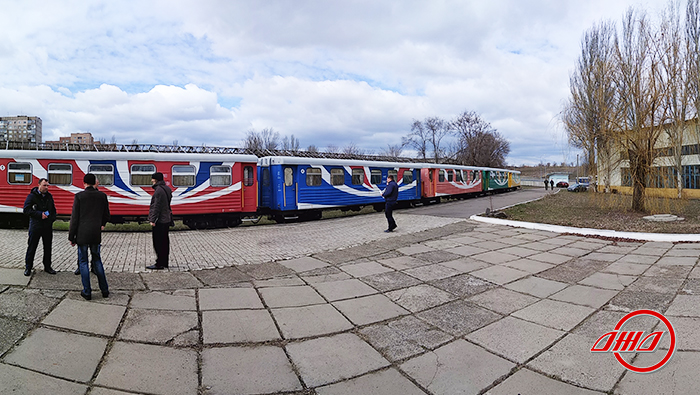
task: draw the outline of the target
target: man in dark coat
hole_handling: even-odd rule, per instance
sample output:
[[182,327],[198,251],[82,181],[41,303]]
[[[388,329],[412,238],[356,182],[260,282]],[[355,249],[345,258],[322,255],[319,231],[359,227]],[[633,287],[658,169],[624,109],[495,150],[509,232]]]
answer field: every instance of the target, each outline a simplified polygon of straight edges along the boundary
[[545,179],[544,182],[545,190],[549,189],[548,188],[549,183],[547,179]]
[[163,173],[157,172],[152,175],[152,181],[154,192],[151,201],[148,219],[152,227],[153,246],[157,257],[155,264],[145,267],[151,270],[161,270],[169,267],[169,228],[172,224],[173,220],[171,207],[172,193],[171,189],[165,184]]
[[78,245],[78,262],[83,288],[80,295],[87,300],[91,300],[90,269],[88,265],[88,250],[89,250],[95,267],[99,285],[103,297],[107,298],[109,294],[108,286],[100,254],[101,244],[101,233],[110,216],[108,199],[106,193],[96,190],[98,182],[94,174],[89,173],[84,176],[84,191],[77,193],[74,199],[68,237],[72,246]]
[[30,218],[29,229],[28,246],[25,258],[25,267],[24,276],[30,276],[32,271],[33,263],[40,238],[43,242],[43,263],[45,272],[51,274],[57,273],[51,266],[52,240],[52,225],[56,218],[56,210],[54,201],[52,195],[48,192],[49,184],[47,179],[41,178],[37,187],[34,187],[26,198],[22,212]]
[[554,186],[554,180],[550,179],[550,189],[553,190]]
[[382,195],[386,199],[385,208],[385,215],[387,219],[388,223],[388,229],[384,232],[392,232],[397,226],[395,221],[393,217],[393,210],[396,205],[398,197],[399,191],[398,185],[394,180],[394,176],[390,174],[387,178],[387,187]]

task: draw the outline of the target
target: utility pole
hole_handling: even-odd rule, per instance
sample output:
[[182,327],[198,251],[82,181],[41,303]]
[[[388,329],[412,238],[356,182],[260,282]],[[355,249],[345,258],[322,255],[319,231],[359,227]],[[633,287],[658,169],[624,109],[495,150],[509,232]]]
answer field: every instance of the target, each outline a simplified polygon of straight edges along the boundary
[[576,175],[576,181],[578,184],[579,176],[579,154],[577,154],[577,158],[576,167],[577,170]]

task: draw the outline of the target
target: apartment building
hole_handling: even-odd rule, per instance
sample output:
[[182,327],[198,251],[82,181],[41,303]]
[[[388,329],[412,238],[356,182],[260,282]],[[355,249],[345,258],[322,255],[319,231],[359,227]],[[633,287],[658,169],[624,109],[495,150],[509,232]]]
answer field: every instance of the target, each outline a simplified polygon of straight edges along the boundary
[[17,116],[9,117],[0,117],[0,141],[17,141],[35,143],[42,143],[42,122],[41,118],[22,115]]

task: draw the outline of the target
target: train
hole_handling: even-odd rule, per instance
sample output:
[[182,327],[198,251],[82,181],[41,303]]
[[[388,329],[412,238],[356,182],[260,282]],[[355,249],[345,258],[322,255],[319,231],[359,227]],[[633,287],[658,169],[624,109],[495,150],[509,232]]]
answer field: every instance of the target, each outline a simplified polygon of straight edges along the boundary
[[343,159],[297,156],[259,156],[252,154],[221,151],[217,152],[99,151],[0,149],[0,227],[20,227],[26,225],[26,218],[22,215],[24,199],[40,179],[45,177],[49,182],[59,218],[70,218],[74,195],[84,189],[83,176],[88,173],[94,173],[99,181],[99,189],[107,193],[110,204],[111,223],[146,222],[152,193],[151,176],[155,171],[163,173],[165,182],[173,189],[172,208],[174,217],[193,229],[239,226],[243,220],[266,216],[278,222],[319,219],[327,209],[358,210],[369,205],[381,211],[385,203],[381,195],[387,183],[387,176],[393,175],[399,186],[398,204],[404,207],[436,202],[446,198],[460,198],[520,189],[520,172],[514,170],[454,165],[357,159]]

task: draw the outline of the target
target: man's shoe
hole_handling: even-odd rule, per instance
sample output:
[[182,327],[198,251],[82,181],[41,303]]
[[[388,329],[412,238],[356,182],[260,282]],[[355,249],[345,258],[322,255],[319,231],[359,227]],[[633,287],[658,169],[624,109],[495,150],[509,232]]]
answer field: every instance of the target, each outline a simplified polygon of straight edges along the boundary
[[146,269],[153,270],[161,270],[165,269],[165,267],[159,266],[154,264],[154,265],[147,266]]
[[393,229],[388,229],[383,232],[388,233],[394,232],[393,231]]
[[81,291],[80,295],[86,300],[91,300],[91,295],[83,293],[83,291]]
[[31,272],[32,270],[28,268],[25,268],[24,275],[25,276],[30,276],[31,274]]
[[52,274],[53,275],[57,273],[55,270],[50,267],[48,268],[44,268],[44,271],[49,274]]
[[108,298],[110,293],[108,292],[110,291],[104,291],[106,292],[102,292],[103,299],[104,298]]
[[74,275],[80,275],[80,269],[78,268],[74,271]]

